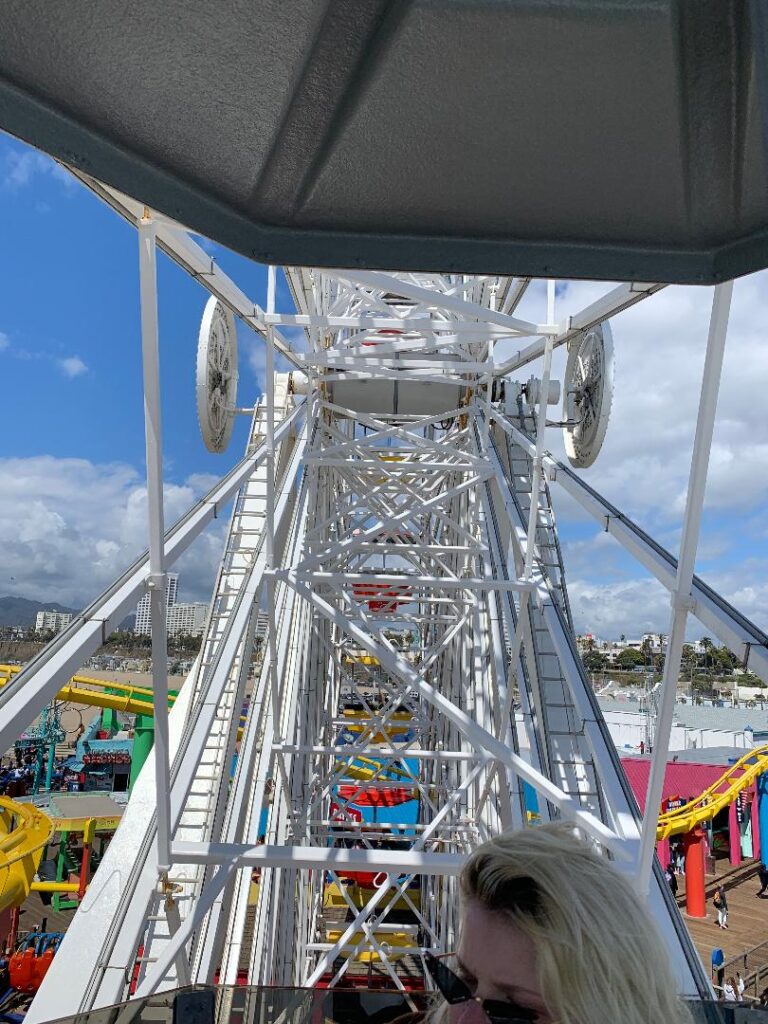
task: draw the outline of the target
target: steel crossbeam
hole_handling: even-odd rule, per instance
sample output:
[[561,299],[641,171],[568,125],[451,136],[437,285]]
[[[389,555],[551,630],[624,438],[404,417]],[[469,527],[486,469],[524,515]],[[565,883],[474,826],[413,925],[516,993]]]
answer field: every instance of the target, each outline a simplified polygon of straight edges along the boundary
[[[649,824],[642,858],[640,818],[575,648],[549,484],[561,484],[669,586],[677,569],[673,559],[545,452],[546,403],[509,417],[500,411],[493,380],[543,355],[545,388],[552,352],[590,326],[660,290],[660,284],[622,285],[574,316],[556,323],[552,281],[542,324],[513,316],[530,279],[290,268],[285,272],[297,311],[278,311],[276,269],[269,268],[265,310],[250,301],[177,225],[158,217],[156,242],[267,341],[267,378],[262,445],[166,538],[152,565],[163,569],[226,499],[258,471],[260,528],[240,574],[237,599],[223,600],[215,633],[171,719],[169,878],[184,887],[175,914],[160,922],[151,900],[158,865],[157,819],[148,797],[155,775],[149,762],[104,865],[114,872],[119,857],[132,862],[122,891],[90,892],[70,934],[94,955],[89,978],[58,1010],[75,1013],[123,998],[140,943],[146,946],[136,995],[158,992],[179,980],[235,982],[244,968],[251,984],[337,985],[362,957],[379,964],[395,988],[407,988],[399,958],[452,945],[456,934],[456,876],[473,844],[504,829],[526,827],[527,816],[568,817],[632,878],[641,859],[645,881],[651,871]],[[24,701],[0,693],[11,731],[35,702],[50,695],[63,672],[134,599],[148,571],[146,558],[94,610],[83,626],[37,665]],[[657,876],[649,896],[683,990],[692,995],[707,984]],[[752,626],[726,610],[694,576],[689,595],[757,665],[768,648]],[[307,398],[291,417],[277,425],[276,351],[304,370],[290,384]],[[232,780],[229,772],[259,613],[269,622]],[[73,943],[64,943],[29,1017],[40,1024],[57,980],[73,965]],[[143,208],[112,190],[89,181],[95,191],[136,224]],[[494,360],[497,340],[531,337],[509,360]],[[292,352],[282,328],[306,332],[307,355]],[[226,549],[245,559],[234,516]],[[380,816],[380,806],[397,799],[414,806],[413,819],[396,805]],[[88,937],[86,911],[102,930]],[[538,812],[531,811],[528,786],[538,795]],[[399,929],[404,937],[397,952],[389,944]],[[258,877],[258,898],[252,903],[252,877]],[[231,592],[224,572],[216,587]]]
[[[591,488],[568,467],[547,453],[543,457],[543,467],[548,479],[566,492],[635,558],[670,591],[676,584],[677,559],[651,538],[629,518]],[[757,674],[763,681],[768,682],[768,636],[706,585],[699,577],[694,575],[690,589],[691,612],[709,630],[740,657],[746,667]],[[492,418],[524,449],[532,453],[535,446],[529,437],[521,431],[501,412],[493,409]]]

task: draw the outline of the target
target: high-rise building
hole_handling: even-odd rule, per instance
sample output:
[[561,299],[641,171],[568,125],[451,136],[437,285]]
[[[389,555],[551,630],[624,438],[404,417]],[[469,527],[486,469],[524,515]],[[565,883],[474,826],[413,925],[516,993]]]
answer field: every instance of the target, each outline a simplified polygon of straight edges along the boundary
[[[150,603],[150,594],[146,593],[137,606],[134,631],[138,634],[151,636],[152,630]],[[170,610],[176,603],[178,588],[178,574],[168,573],[166,579],[166,608]]]
[[206,620],[208,608],[207,603],[177,603],[168,609],[167,622],[167,632],[169,636],[184,634],[191,636],[201,636]]
[[60,612],[53,610],[44,610],[37,613],[35,629],[37,633],[58,632],[62,631],[71,621],[74,616],[70,613]]

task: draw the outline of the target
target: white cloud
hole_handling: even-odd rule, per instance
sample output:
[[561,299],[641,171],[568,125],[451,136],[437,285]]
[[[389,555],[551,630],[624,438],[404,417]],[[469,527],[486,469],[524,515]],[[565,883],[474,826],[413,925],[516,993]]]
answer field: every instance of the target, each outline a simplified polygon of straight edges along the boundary
[[[578,633],[591,632],[602,639],[616,639],[623,633],[628,637],[637,638],[645,632],[668,632],[670,628],[670,594],[656,579],[649,577],[638,577],[613,582],[590,582],[580,579],[571,579],[567,585],[575,628]],[[766,579],[766,564],[761,567],[747,561],[736,564],[727,574],[716,574],[706,579],[728,602],[761,629],[768,629],[768,583]],[[686,634],[689,639],[706,635],[709,631],[693,616],[689,616]]]
[[[676,555],[679,545],[712,300],[712,289],[670,287],[613,318],[616,372],[613,407],[604,446],[593,468],[578,471],[584,480]],[[768,271],[739,280],[735,284],[705,498],[706,509],[697,562],[707,581],[761,628],[768,626],[768,559],[766,517],[768,498],[768,423],[763,396],[768,392],[768,354],[763,325]],[[589,628],[603,637],[637,634],[645,629],[668,630],[669,596],[596,527],[594,536],[583,539],[585,513],[553,483],[553,490],[574,616],[579,630]],[[609,283],[571,282],[557,297],[557,319],[579,311],[612,288]],[[522,318],[543,321],[546,299],[545,284],[536,281],[517,312]],[[561,430],[548,430],[546,445],[558,458],[565,459]],[[730,554],[748,536],[762,561],[744,561],[739,554]],[[562,380],[567,352],[561,348],[554,355],[553,374]],[[517,372],[520,379],[540,372],[540,362]],[[717,569],[729,557],[737,559],[725,573]],[[497,346],[499,360],[513,346]],[[691,628],[696,636],[705,631],[694,620]]]
[[10,188],[18,188],[27,185],[32,178],[35,172],[37,154],[31,151],[23,151],[11,150],[6,154],[5,165],[4,185]]
[[[0,551],[4,552],[0,569],[0,595],[10,592],[33,599],[58,602],[73,607],[83,607],[111,583],[146,547],[146,487],[137,470],[125,464],[95,464],[83,459],[58,459],[47,455],[21,459],[0,459]],[[173,567],[180,573],[181,597],[185,600],[208,600],[221,556],[227,520],[224,515],[207,529]],[[211,481],[200,473],[181,484],[167,484],[164,493],[166,525],[172,525],[209,487]]]
[[[586,481],[624,511],[654,529],[682,520],[712,299],[712,288],[669,287],[612,318],[616,372],[613,408],[604,446],[594,466],[582,472]],[[728,335],[706,497],[708,508],[747,513],[763,506],[768,496],[768,474],[763,472],[768,454],[768,421],[764,414],[764,396],[768,391],[768,350],[762,328],[768,271],[736,281]],[[609,283],[571,282],[557,304],[558,320],[585,307],[612,287]],[[518,311],[521,317],[542,320],[546,293],[538,282]],[[560,430],[550,430],[546,445],[560,458],[565,457]],[[553,373],[562,380],[567,352],[560,348],[553,358]],[[538,364],[519,371],[521,379],[540,371]],[[505,342],[497,347],[499,360],[512,346]]]
[[[266,361],[267,343],[262,337],[249,330],[240,332],[238,339],[241,350],[245,352],[247,363],[256,380],[258,389],[264,390],[266,385]],[[297,352],[305,352],[307,347],[305,332],[301,328],[283,329],[283,335],[290,344],[293,350]],[[276,350],[275,357],[275,373],[287,373],[294,367]]]
[[88,371],[88,367],[79,356],[73,356],[57,360],[57,364],[64,375],[71,379],[80,376]]
[[8,348],[10,344],[10,339],[7,333],[0,331],[0,352]]
[[72,175],[47,155],[30,148],[20,149],[6,142],[3,147],[5,151],[1,167],[2,171],[2,186],[8,191],[16,191],[27,186],[36,178],[43,176],[51,177],[64,186],[66,191],[73,190],[76,182]]
[[669,624],[669,594],[656,580],[648,578],[606,583],[590,583],[574,579],[567,585],[576,633],[591,632],[602,639],[614,639],[623,634],[634,639],[645,632],[666,632]]

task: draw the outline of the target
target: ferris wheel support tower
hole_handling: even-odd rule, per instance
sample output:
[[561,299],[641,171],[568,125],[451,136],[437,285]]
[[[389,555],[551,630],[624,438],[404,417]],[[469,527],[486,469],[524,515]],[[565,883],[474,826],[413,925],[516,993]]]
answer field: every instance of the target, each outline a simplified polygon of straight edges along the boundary
[[[337,984],[363,952],[376,956],[395,986],[404,987],[397,959],[450,945],[455,929],[455,879],[472,845],[502,829],[526,827],[534,790],[540,818],[570,818],[628,877],[659,922],[683,993],[704,993],[708,983],[653,858],[656,814],[640,817],[575,647],[552,496],[562,486],[671,591],[671,626],[647,808],[658,808],[685,625],[691,611],[767,679],[765,636],[692,574],[732,285],[716,287],[680,555],[676,560],[545,450],[547,406],[558,399],[548,362],[555,347],[566,344],[580,366],[565,382],[565,430],[581,430],[575,461],[596,456],[605,424],[600,418],[605,342],[597,329],[616,312],[657,292],[661,284],[621,285],[591,306],[557,323],[551,286],[546,318],[537,325],[514,315],[528,281],[456,275],[284,269],[297,311],[277,311],[272,270],[265,311],[242,293],[180,227],[110,188],[79,176],[140,230],[149,496],[162,494],[153,259],[155,244],[202,282],[222,308],[264,337],[268,353],[267,394],[254,408],[245,459],[165,536],[157,500],[150,502],[149,553],[0,694],[0,733],[6,740],[38,713],[81,659],[93,650],[146,583],[159,591],[165,568],[231,497],[237,494],[200,657],[170,714],[159,700],[155,759],[144,766],[120,828],[30,1011],[30,1024],[123,1000],[138,963],[137,997],[192,981],[235,981],[241,969],[253,984]],[[391,823],[367,832],[351,814],[362,788],[381,794],[405,786],[418,801],[418,820],[407,830]],[[261,607],[269,613],[265,655],[253,689],[232,785],[228,780]],[[371,873],[380,883],[362,904],[351,903],[340,880],[348,873]],[[338,927],[329,918],[328,877],[346,900],[350,918]],[[393,955],[394,910],[406,906],[413,919]],[[543,377],[515,383],[509,375],[543,355]],[[497,363],[492,347],[506,338],[520,339],[517,355]],[[305,331],[308,352],[295,352],[283,332],[298,327]],[[152,666],[158,694],[166,685],[161,644]],[[250,872],[261,870],[259,901],[249,910]],[[273,372],[276,353],[294,366],[290,374]],[[234,394],[228,392],[217,412],[236,414]],[[350,700],[361,709],[356,720],[344,716]],[[226,365],[224,342],[210,366]],[[268,809],[266,842],[260,843],[263,809]]]

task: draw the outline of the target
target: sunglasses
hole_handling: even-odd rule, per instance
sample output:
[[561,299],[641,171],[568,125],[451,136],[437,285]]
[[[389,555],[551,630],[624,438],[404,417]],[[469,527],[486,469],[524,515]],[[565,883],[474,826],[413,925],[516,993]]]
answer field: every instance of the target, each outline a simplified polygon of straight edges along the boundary
[[436,987],[448,1004],[452,1006],[474,1000],[480,1004],[491,1024],[532,1024],[537,1015],[535,1011],[520,1006],[512,1002],[493,1000],[482,1000],[473,995],[471,990],[463,980],[437,957],[428,952],[423,955],[426,968]]

